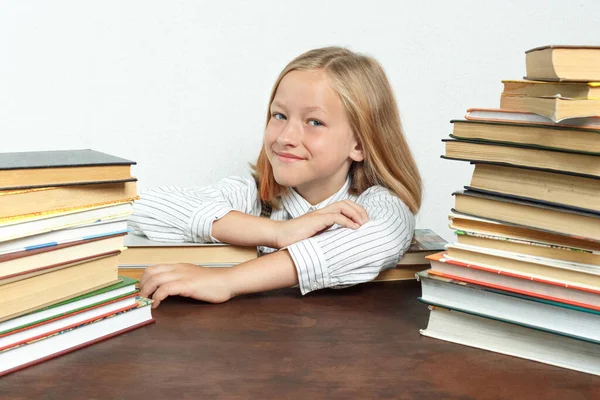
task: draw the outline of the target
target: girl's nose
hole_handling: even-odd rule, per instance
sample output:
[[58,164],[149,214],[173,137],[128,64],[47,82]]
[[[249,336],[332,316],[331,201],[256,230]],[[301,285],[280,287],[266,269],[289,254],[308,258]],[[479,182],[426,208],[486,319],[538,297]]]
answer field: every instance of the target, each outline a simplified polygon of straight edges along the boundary
[[302,132],[302,128],[301,124],[292,121],[288,121],[280,133],[277,138],[277,143],[282,146],[297,146],[301,139]]

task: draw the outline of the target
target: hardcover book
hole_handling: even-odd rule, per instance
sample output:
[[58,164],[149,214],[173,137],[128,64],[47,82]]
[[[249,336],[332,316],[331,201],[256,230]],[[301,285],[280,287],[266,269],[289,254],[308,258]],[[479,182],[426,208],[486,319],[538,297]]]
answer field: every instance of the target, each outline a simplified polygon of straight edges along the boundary
[[25,152],[0,153],[0,190],[17,189],[91,183],[124,182],[133,180],[130,173],[131,165],[137,164],[135,162],[93,150],[78,150],[41,151]]

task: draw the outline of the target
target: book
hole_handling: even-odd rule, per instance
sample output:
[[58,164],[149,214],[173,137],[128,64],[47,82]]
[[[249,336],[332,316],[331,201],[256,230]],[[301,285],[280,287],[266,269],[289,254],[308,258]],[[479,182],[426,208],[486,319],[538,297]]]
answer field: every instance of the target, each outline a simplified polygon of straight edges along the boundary
[[529,123],[550,126],[573,127],[584,129],[600,129],[600,117],[593,117],[575,118],[564,120],[559,123],[555,123],[549,118],[532,113],[523,111],[515,110],[490,109],[486,108],[469,108],[464,116],[466,120],[473,121],[478,121],[518,123],[529,124]]
[[596,100],[600,99],[600,82],[551,82],[531,80],[503,80],[503,93],[510,95],[537,97],[557,97],[573,99],[588,100]]
[[151,240],[146,237],[129,233],[125,238],[125,244],[127,251],[123,252],[119,258],[119,268],[144,268],[150,265],[174,263],[189,263],[206,266],[229,266],[257,258],[258,254],[256,247],[247,247],[237,246],[221,243],[164,242]]
[[48,322],[61,317],[101,306],[106,303],[125,298],[129,298],[137,293],[135,286],[137,280],[124,277],[119,277],[119,281],[112,285],[99,289],[87,292],[79,296],[45,307],[36,310],[21,316],[0,322],[0,337],[14,331],[17,331]]
[[4,242],[17,239],[50,232],[56,232],[65,229],[83,226],[87,226],[112,221],[127,219],[133,211],[132,202],[122,202],[108,205],[95,206],[84,208],[76,208],[54,213],[41,213],[37,215],[20,218],[9,217],[4,219],[0,219],[0,242]]
[[71,327],[47,337],[5,350],[0,353],[0,377],[16,371],[102,341],[155,322],[151,314],[151,300],[140,298],[136,308]]
[[429,305],[442,307],[518,324],[555,333],[568,335],[582,339],[588,339],[600,342],[600,311],[520,294],[459,281],[428,274],[426,270],[417,274],[417,278],[421,282],[422,294],[419,300]]
[[419,264],[412,265],[406,264],[400,264],[393,268],[382,271],[378,275],[372,282],[387,282],[405,280],[415,280],[416,278],[415,274],[420,271],[424,269],[427,265]]
[[123,249],[123,241],[124,233],[114,235],[105,237],[100,237],[68,243],[50,247],[44,247],[0,255],[0,285],[53,271],[64,268],[112,253],[119,252]]
[[455,210],[461,213],[503,222],[519,224],[530,228],[547,231],[559,234],[566,234],[593,241],[600,241],[600,214],[586,211],[581,211],[535,202],[514,199],[512,198],[485,194],[467,190],[453,193],[455,197]]
[[600,347],[596,341],[588,341],[531,328],[497,319],[493,319],[458,311],[452,311],[438,307],[431,307],[430,315],[427,328],[419,331],[422,335],[450,342],[508,355],[600,376]]
[[488,248],[492,250],[498,250],[513,253],[517,253],[534,257],[539,257],[560,260],[567,262],[586,264],[594,265],[600,267],[600,252],[596,252],[583,249],[552,244],[529,240],[519,239],[509,237],[464,231],[455,231],[457,238],[456,243],[481,248]]
[[431,263],[431,268],[428,274],[464,282],[544,299],[596,310],[600,310],[600,287],[587,284],[583,285],[546,278],[524,272],[517,272],[501,268],[497,266],[485,266],[453,260],[446,257],[444,253],[438,253],[428,257]]
[[[253,247],[242,247],[223,244],[179,243],[153,241],[145,237],[129,233],[125,239],[126,251],[122,253],[119,259],[119,274],[125,276],[139,280],[147,266],[156,264],[185,262],[210,267],[229,267],[253,259],[257,257],[257,250]],[[422,269],[424,265],[428,265],[429,261],[424,257],[442,250],[447,242],[430,229],[416,229],[409,248],[394,268],[383,271],[373,280],[376,282],[415,279],[415,272]]]
[[100,221],[87,225],[63,229],[56,231],[48,232],[21,238],[0,242],[0,255],[22,251],[55,246],[82,240],[86,240],[119,234],[124,234],[128,233],[127,218],[115,218],[117,219],[106,221]]
[[428,265],[429,263],[426,256],[442,251],[447,243],[446,241],[430,229],[415,229],[414,234],[409,247],[397,264],[397,266],[408,265]]
[[571,118],[578,118],[594,116],[599,116],[600,111],[600,100],[580,100],[568,99],[557,97],[549,98],[518,96],[510,96],[501,94],[500,109],[526,111],[541,115],[550,119],[554,122],[560,122],[563,120]]
[[70,150],[0,153],[0,190],[19,189],[77,184],[109,182],[124,182],[132,180],[130,171],[135,162],[86,148],[85,150]]
[[600,46],[547,45],[547,46],[537,47],[526,51],[526,79],[530,80],[553,81],[573,81],[596,82],[600,81]]
[[497,165],[489,164],[475,164],[475,166],[469,186],[464,187],[470,190],[474,190],[534,201],[538,200],[561,206],[573,207],[577,209],[585,209],[600,212],[600,179],[595,179],[570,175]]
[[576,153],[569,151],[560,151],[555,149],[539,147],[535,148],[529,145],[463,140],[443,139],[446,149],[444,158],[477,163],[487,163],[528,168],[551,172],[560,172],[580,176],[596,178],[600,177],[600,157],[594,154]]
[[596,130],[562,126],[558,125],[552,126],[530,123],[510,123],[489,121],[452,120],[453,126],[453,132],[450,136],[455,139],[474,140],[484,142],[513,143],[560,150],[570,150],[575,152],[592,153],[600,153],[600,129]]
[[136,181],[123,183],[53,187],[18,190],[0,191],[0,202],[3,206],[0,210],[0,218],[34,214],[40,212],[58,211],[119,202],[131,202],[137,199]]
[[97,307],[85,309],[80,312],[63,315],[52,320],[48,321],[0,335],[0,352],[31,341],[41,339],[48,336],[62,331],[74,325],[79,325],[83,323],[112,315],[116,313],[126,311],[136,307],[135,294],[114,300],[105,302]]
[[102,288],[118,282],[117,265],[118,252],[65,268],[9,283],[0,286],[0,322],[8,319],[17,317],[41,308],[62,302],[90,291]]
[[548,280],[552,280],[564,283],[586,286],[600,287],[600,268],[593,265],[576,263],[531,256],[486,248],[465,245],[456,243],[447,247],[444,257],[451,260],[467,264],[475,264],[480,266],[499,269],[510,272],[532,275]]
[[501,223],[493,220],[452,212],[448,215],[449,221],[449,227],[458,231],[471,232],[478,234],[498,236],[509,239],[521,240],[565,248],[572,248],[595,254],[600,254],[600,242],[588,240],[560,233],[554,233],[541,230],[531,229],[522,225],[511,223]]

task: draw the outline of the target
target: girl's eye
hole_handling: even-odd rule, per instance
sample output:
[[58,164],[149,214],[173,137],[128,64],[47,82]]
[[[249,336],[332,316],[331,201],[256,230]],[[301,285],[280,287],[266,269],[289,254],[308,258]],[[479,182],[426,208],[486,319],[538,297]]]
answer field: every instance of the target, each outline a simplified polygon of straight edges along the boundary
[[285,120],[286,118],[283,114],[276,112],[275,112],[271,114],[272,118],[273,118],[277,120]]
[[[312,119],[313,120],[309,120],[308,123],[313,126],[323,126],[323,123],[320,121]],[[312,124],[313,123],[315,124]]]

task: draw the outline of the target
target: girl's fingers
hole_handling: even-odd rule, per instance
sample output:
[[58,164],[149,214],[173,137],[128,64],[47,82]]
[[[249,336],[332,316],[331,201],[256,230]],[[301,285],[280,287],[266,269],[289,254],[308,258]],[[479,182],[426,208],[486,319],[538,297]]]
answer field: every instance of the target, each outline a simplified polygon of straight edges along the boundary
[[329,222],[333,222],[327,225],[332,226],[330,225],[337,224],[343,227],[349,228],[352,229],[356,229],[360,228],[360,224],[345,216],[341,214],[337,213],[330,213],[332,214],[327,214],[331,217],[330,218]]
[[368,215],[363,207],[349,200],[346,200],[338,202],[332,204],[332,209],[344,215],[359,224],[362,225],[368,221]]
[[359,214],[363,224],[369,221],[369,217],[367,212],[365,208],[358,204],[350,200],[345,200],[341,202],[351,207]]
[[175,266],[172,264],[159,264],[147,267],[142,276],[139,284],[140,288],[144,286],[146,281],[153,276],[157,274],[174,270]]
[[157,289],[160,286],[170,282],[175,281],[179,279],[180,275],[174,271],[166,271],[168,272],[157,273],[148,278],[145,282],[143,286],[140,286],[140,291],[139,295],[143,297],[149,298]]
[[178,280],[176,281],[172,281],[161,285],[157,288],[152,297],[153,303],[151,308],[157,308],[163,300],[169,296],[180,295],[182,292],[184,283]]

